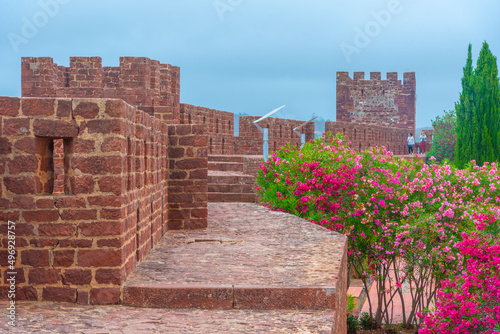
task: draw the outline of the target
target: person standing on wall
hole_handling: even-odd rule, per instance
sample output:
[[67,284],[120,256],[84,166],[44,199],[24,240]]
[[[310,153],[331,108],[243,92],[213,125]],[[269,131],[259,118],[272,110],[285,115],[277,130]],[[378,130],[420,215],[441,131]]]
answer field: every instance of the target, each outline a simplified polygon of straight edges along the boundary
[[415,140],[412,133],[410,133],[407,139],[408,147],[409,154],[413,154],[413,147],[415,143]]
[[424,132],[422,131],[420,138],[420,153],[424,153],[426,152],[426,148],[427,138]]

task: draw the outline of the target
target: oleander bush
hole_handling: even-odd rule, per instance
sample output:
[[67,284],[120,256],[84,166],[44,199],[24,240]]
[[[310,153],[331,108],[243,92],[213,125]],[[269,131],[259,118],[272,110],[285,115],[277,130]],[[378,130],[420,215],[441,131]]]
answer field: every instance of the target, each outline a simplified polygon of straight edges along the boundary
[[[435,312],[425,315],[423,328],[419,331],[424,334],[437,333],[449,334],[454,333],[500,333],[500,245],[497,239],[488,234],[474,233],[467,235],[464,231],[463,240],[457,245],[462,255],[466,258],[465,267],[454,275],[442,281],[438,294]],[[494,229],[498,237],[498,225],[496,221],[498,217],[487,215],[480,215],[475,218],[481,226],[477,226],[480,232],[485,227]]]
[[[500,175],[494,163],[476,167],[474,161],[461,170],[447,164],[424,163],[416,158],[412,161],[399,158],[382,148],[372,148],[360,154],[352,150],[343,135],[327,135],[307,143],[301,148],[287,146],[274,153],[269,160],[261,165],[257,181],[262,204],[272,209],[288,212],[347,236],[349,244],[348,263],[362,280],[366,288],[373,281],[378,295],[377,302],[371,300],[368,294],[369,314],[377,325],[392,323],[391,305],[395,298],[403,298],[403,288],[412,291],[411,311],[403,313],[403,324],[419,325],[423,322],[430,331],[434,325],[443,326],[437,320],[433,322],[429,319],[440,318],[445,293],[459,296],[459,292],[450,289],[462,289],[473,271],[471,265],[475,260],[463,245],[472,236],[486,238],[490,248],[498,241],[498,225],[500,194]],[[498,277],[498,266],[494,260],[491,265],[480,266],[487,276]],[[472,313],[482,325],[499,323],[498,318],[485,318],[482,314]],[[460,319],[468,319],[472,316],[467,312],[449,317],[450,329]],[[496,292],[485,289],[488,285],[479,283],[473,292],[490,296]],[[494,310],[499,304],[499,299],[494,299],[488,307]],[[481,217],[489,217],[486,225]],[[487,244],[478,242],[483,248]]]

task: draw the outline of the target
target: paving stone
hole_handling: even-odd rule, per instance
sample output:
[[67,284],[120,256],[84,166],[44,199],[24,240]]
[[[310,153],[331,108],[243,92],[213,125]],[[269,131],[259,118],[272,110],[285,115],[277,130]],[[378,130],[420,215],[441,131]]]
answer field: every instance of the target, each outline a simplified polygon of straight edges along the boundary
[[208,157],[208,161],[211,162],[231,162],[244,163],[245,161],[245,156],[243,155],[216,155],[210,154]]
[[[326,334],[331,332],[332,320],[335,315],[335,311],[302,311],[282,310],[276,311],[240,310],[159,309],[147,309],[137,308],[120,305],[100,306],[47,303],[16,302],[17,327],[9,326],[4,320],[0,324],[0,332],[16,334],[38,332],[72,334],[76,333],[105,334],[109,333],[132,334],[164,333],[173,334],[196,333],[204,334],[213,333],[313,333]],[[0,304],[0,313],[5,320],[7,302],[3,301]]]
[[243,163],[231,162],[208,162],[208,167],[210,170],[229,171],[238,171],[243,172],[244,168],[244,164]]

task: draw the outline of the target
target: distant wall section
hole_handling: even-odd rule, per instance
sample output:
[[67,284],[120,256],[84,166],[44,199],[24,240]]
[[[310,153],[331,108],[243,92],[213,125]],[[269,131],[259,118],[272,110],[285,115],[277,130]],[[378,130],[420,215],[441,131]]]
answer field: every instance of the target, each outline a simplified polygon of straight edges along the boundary
[[[295,146],[300,146],[301,142],[300,137],[292,130],[303,123],[303,121],[275,118],[270,117],[258,123],[261,127],[269,129],[269,152],[275,151],[287,143],[290,143]],[[263,155],[263,136],[259,129],[252,122],[260,118],[259,116],[241,116],[239,119],[239,137],[235,137],[235,153],[239,154],[254,155]],[[310,123],[298,131],[306,134],[306,142],[314,138],[314,123]]]
[[229,112],[222,111],[186,104],[181,104],[180,111],[181,119],[180,117],[181,124],[196,124],[205,125],[209,134],[208,149],[208,154],[234,154],[234,114]]
[[351,143],[351,148],[359,152],[363,151],[370,147],[379,146],[379,147],[383,146],[388,150],[397,155],[402,155],[407,153],[407,141],[408,131],[404,129],[390,128],[365,124],[361,124],[346,122],[325,122],[325,132],[330,132],[334,134],[340,133],[344,133],[346,137]]

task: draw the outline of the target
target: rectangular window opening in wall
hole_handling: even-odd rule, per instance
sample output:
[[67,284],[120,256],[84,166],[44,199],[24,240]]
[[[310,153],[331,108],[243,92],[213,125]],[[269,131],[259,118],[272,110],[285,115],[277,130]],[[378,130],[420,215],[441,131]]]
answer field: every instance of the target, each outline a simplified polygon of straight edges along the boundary
[[38,138],[38,161],[39,159],[38,175],[41,185],[41,189],[39,193],[43,194],[62,195],[71,193],[71,191],[69,179],[72,171],[70,167],[70,164],[72,152],[72,146],[73,142],[71,138],[64,139],[60,138],[53,139],[45,138]]
[[52,194],[54,187],[54,162],[53,160],[54,144],[53,140],[45,138],[38,138],[38,152],[37,157],[39,162],[38,167],[38,178],[41,185],[41,189],[37,193],[44,194]]
[[66,71],[64,73],[64,87],[70,87],[70,80],[69,73],[70,72]]
[[66,194],[71,194],[70,184],[69,181],[69,177],[72,171],[70,167],[73,143],[73,138],[67,138],[65,139],[54,139],[53,142],[54,151],[53,152],[54,174],[54,181],[53,194],[57,195]]
[[55,139],[54,138],[52,148],[53,146],[53,194],[56,195],[64,194],[64,143],[63,139]]

